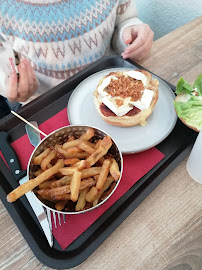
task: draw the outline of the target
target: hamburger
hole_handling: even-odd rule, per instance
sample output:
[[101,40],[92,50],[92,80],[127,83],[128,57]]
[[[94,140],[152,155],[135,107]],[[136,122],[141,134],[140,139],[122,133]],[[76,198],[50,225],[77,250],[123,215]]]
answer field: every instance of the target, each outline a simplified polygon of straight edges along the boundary
[[157,79],[152,79],[152,74],[144,70],[130,70],[128,71],[122,71],[112,72],[105,76],[100,80],[94,93],[94,101],[95,107],[98,113],[103,120],[109,124],[117,126],[128,127],[138,125],[145,126],[147,122],[147,118],[151,115],[158,99],[158,89],[159,83]]
[[176,88],[176,95],[177,95],[174,102],[175,109],[177,114],[179,118],[185,125],[194,130],[198,132],[202,129],[202,74],[200,74],[192,85],[187,82],[184,78],[181,77],[178,82]]

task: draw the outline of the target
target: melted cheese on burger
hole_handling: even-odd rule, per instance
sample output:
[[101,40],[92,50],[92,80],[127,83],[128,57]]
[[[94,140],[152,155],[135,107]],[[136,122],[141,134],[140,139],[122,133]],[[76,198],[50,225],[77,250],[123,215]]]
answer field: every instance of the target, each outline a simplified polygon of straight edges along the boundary
[[[152,90],[146,89],[146,85],[147,79],[145,75],[143,73],[136,71],[130,70],[132,71],[127,71],[123,73],[126,77],[128,76],[134,79],[142,81],[143,85],[145,89],[141,91],[142,95],[140,100],[134,101],[131,100],[131,97],[121,98],[123,97],[115,96],[113,97],[105,90],[112,80],[118,80],[118,78],[114,76],[109,76],[103,80],[102,84],[98,86],[98,94],[99,92],[98,98],[100,102],[105,104],[108,108],[118,116],[122,116],[126,114],[131,110],[133,109],[133,106],[141,110],[145,110],[149,108],[150,105],[154,94]],[[119,106],[118,106],[117,102],[117,98],[121,103],[123,105]]]

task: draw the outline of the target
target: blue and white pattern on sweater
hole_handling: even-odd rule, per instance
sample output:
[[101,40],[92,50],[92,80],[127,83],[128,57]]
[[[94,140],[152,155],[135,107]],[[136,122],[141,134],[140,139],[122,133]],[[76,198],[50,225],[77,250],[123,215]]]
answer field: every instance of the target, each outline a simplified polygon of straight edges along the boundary
[[[119,53],[123,51],[123,48],[119,25],[123,28],[124,22],[136,16],[136,8],[133,0],[0,0],[0,45],[9,46],[18,53],[20,60],[25,59],[30,61],[40,81],[41,89],[41,93],[46,89],[54,86],[59,81],[66,79],[78,72],[91,63],[112,52],[112,49],[119,49]],[[131,21],[131,26],[134,22],[135,21]]]
[[9,35],[16,36],[26,41],[39,42],[54,42],[68,40],[79,36],[94,29],[104,21],[109,15],[117,2],[116,0],[112,0],[104,1],[100,0],[96,1],[92,0],[84,1],[86,0],[74,1],[56,1],[48,5],[46,4],[41,4],[44,1],[35,1],[36,4],[29,3],[25,1],[6,0],[0,0],[1,11],[0,16],[3,23],[0,24],[0,32]]

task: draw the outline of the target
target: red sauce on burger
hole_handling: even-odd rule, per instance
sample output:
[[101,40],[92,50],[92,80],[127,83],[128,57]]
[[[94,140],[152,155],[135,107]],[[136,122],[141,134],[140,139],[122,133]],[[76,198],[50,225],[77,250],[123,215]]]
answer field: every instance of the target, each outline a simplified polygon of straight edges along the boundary
[[[100,106],[100,109],[102,113],[105,117],[114,116],[116,116],[116,114],[109,109],[103,102]],[[137,108],[136,108],[134,105],[132,110],[131,110],[126,114],[124,115],[128,116],[132,116],[140,112],[141,110]]]

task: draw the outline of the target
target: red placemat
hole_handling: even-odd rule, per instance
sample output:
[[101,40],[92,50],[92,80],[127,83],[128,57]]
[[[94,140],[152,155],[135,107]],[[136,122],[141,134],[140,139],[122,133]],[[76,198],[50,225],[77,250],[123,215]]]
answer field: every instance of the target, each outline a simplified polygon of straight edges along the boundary
[[[154,147],[146,151],[140,153],[128,155],[124,155],[123,160],[124,165],[122,178],[119,185],[111,197],[102,205],[98,208],[92,211],[88,212],[84,214],[72,215],[68,215],[66,218],[66,222],[56,228],[53,225],[53,234],[55,238],[63,249],[64,249],[68,246],[88,228],[92,224],[114,203],[125,193],[142,177],[164,158],[164,154]],[[19,158],[21,165],[23,170],[26,170],[29,158],[34,148],[30,143],[27,135],[24,135],[15,141],[11,144]],[[67,117],[67,109],[65,108],[54,116],[49,119],[43,123],[39,126],[40,130],[48,134],[56,129],[70,124]]]

